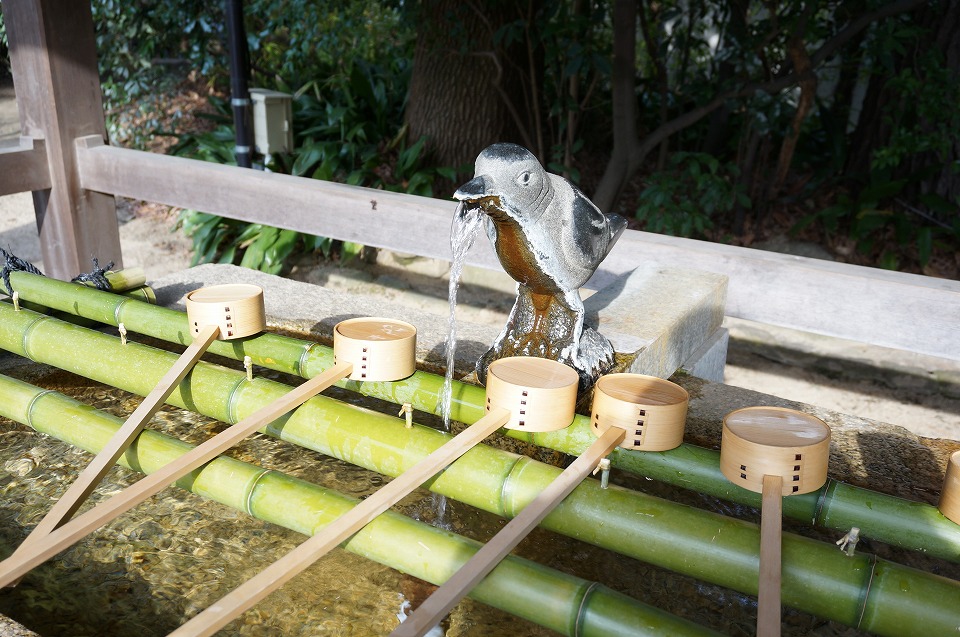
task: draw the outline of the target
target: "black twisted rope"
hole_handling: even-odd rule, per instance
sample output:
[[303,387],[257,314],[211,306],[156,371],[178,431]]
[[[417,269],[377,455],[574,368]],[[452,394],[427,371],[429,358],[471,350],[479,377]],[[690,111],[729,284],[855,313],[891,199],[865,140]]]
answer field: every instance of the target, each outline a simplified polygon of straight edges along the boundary
[[88,273],[83,273],[76,276],[70,281],[81,283],[93,283],[96,288],[103,291],[112,291],[112,286],[104,274],[114,266],[114,261],[109,262],[105,267],[101,268],[98,259],[94,256],[93,261],[94,269]]
[[0,248],[0,256],[2,256],[5,262],[3,266],[0,270],[0,274],[8,295],[13,297],[13,290],[10,281],[10,273],[21,271],[43,276],[42,272],[30,263]]

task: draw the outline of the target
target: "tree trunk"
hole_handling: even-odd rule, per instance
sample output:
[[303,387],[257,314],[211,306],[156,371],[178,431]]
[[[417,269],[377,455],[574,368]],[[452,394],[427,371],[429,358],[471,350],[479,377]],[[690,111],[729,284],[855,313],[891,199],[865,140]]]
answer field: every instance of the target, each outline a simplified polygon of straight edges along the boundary
[[633,166],[638,149],[635,85],[636,36],[637,6],[633,0],[615,0],[613,12],[613,47],[612,86],[613,146],[611,156],[592,200],[602,211],[610,211],[616,203],[625,184],[637,168]]
[[411,139],[427,136],[428,147],[439,165],[459,167],[472,163],[482,149],[495,142],[516,142],[537,153],[536,136],[532,129],[533,114],[524,91],[524,76],[529,69],[528,39],[522,38],[507,49],[498,46],[494,37],[499,29],[507,23],[527,18],[515,4],[496,0],[471,3],[463,3],[452,0],[426,0],[418,6],[418,32],[407,108],[405,117]]

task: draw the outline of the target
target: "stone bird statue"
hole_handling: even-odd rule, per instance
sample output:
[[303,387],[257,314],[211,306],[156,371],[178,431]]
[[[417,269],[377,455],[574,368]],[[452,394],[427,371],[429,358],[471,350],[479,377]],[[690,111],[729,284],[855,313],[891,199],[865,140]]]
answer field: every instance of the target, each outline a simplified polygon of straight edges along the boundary
[[581,373],[581,387],[586,388],[613,363],[613,349],[608,340],[591,329],[583,327],[584,309],[578,290],[592,275],[626,227],[626,220],[619,215],[602,213],[583,193],[563,177],[547,173],[530,151],[516,144],[498,143],[485,148],[476,159],[474,178],[459,188],[453,196],[461,202],[462,210],[478,209],[487,216],[485,222],[486,231],[506,272],[518,283],[518,297],[506,326],[491,348],[478,362],[477,372],[481,382],[485,382],[486,368],[497,358],[519,355],[540,356],[566,363]]

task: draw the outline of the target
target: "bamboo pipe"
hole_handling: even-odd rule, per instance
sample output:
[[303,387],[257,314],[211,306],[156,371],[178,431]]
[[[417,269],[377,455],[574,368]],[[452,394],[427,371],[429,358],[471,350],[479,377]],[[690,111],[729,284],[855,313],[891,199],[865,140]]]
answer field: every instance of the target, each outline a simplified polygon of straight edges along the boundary
[[[138,265],[131,267],[127,267],[115,271],[111,270],[104,273],[104,276],[110,285],[112,291],[116,293],[120,293],[145,286],[146,282],[146,275],[144,269]],[[93,283],[82,282],[89,287],[93,287]]]
[[[752,595],[757,593],[758,526],[614,487],[601,491],[594,481],[586,481],[544,520],[542,527],[663,567]],[[783,598],[786,604],[820,616],[880,634],[897,635],[918,629],[934,635],[955,630],[960,602],[960,583],[864,555],[846,556],[831,545],[785,533],[783,540]],[[264,432],[387,475],[396,475],[442,444],[448,436],[426,427],[407,429],[397,419],[318,396]],[[134,344],[121,348],[116,338],[45,317],[0,306],[0,346],[25,356],[27,349],[34,358],[137,393],[149,391],[157,368],[169,364],[170,354]],[[478,445],[434,480],[429,488],[436,492],[505,517],[512,517],[560,473],[559,469],[523,457]],[[285,386],[261,379],[248,382],[243,374],[200,362],[186,383],[171,395],[170,402],[230,423],[287,391]],[[70,343],[76,352],[65,352],[62,343]]]
[[[649,635],[714,635],[718,633],[598,585],[521,558],[509,557],[472,594],[472,598],[566,635],[590,637]],[[271,471],[222,455],[179,482],[178,486],[261,519],[311,536],[360,501],[276,471]],[[344,545],[344,549],[420,578],[438,584],[460,567],[481,544],[473,540],[429,526],[389,510],[361,530]],[[0,374],[0,415],[92,453],[98,453],[121,426],[120,419],[53,391],[44,390]],[[119,462],[130,470],[151,473],[175,460],[195,447],[147,428]],[[431,554],[431,560],[424,559],[424,552]],[[425,547],[421,552],[410,547]]]
[[[883,494],[830,479],[818,491],[789,498],[783,505],[783,515],[844,533],[858,526],[863,536],[960,563],[960,526],[947,519],[935,506]],[[132,301],[105,292],[17,271],[10,278],[25,299],[109,325],[123,322],[138,332],[159,339],[182,344],[188,343],[186,319],[182,312]],[[729,483],[719,470],[719,452],[686,443],[675,449],[656,453],[637,453],[618,449],[610,456],[614,467],[714,497],[756,507],[761,505],[760,495]],[[268,333],[254,338],[227,344],[213,343],[211,352],[239,360],[248,355],[259,366],[309,378],[334,364],[331,349],[312,342]],[[418,410],[438,414],[444,378],[418,371],[409,378],[396,383],[340,383],[359,393],[397,403],[409,403]],[[572,426],[560,433],[530,434],[508,430],[507,435],[572,455],[580,455],[594,441],[587,418],[578,415]],[[454,381],[450,412],[453,419],[469,424],[483,416],[484,389]]]

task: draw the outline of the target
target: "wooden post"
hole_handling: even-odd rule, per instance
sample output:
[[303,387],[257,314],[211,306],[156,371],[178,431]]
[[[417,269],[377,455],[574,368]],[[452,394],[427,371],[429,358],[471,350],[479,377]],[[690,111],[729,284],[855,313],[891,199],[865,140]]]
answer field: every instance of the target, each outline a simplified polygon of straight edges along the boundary
[[92,268],[92,258],[97,257],[102,264],[114,260],[116,269],[122,267],[115,198],[111,195],[83,190],[80,185],[74,142],[79,137],[93,135],[106,137],[101,91],[98,73],[91,6],[88,1],[64,0],[4,0],[3,12],[22,132],[25,137],[44,140],[52,188],[33,192],[45,273],[56,278],[69,279]]

